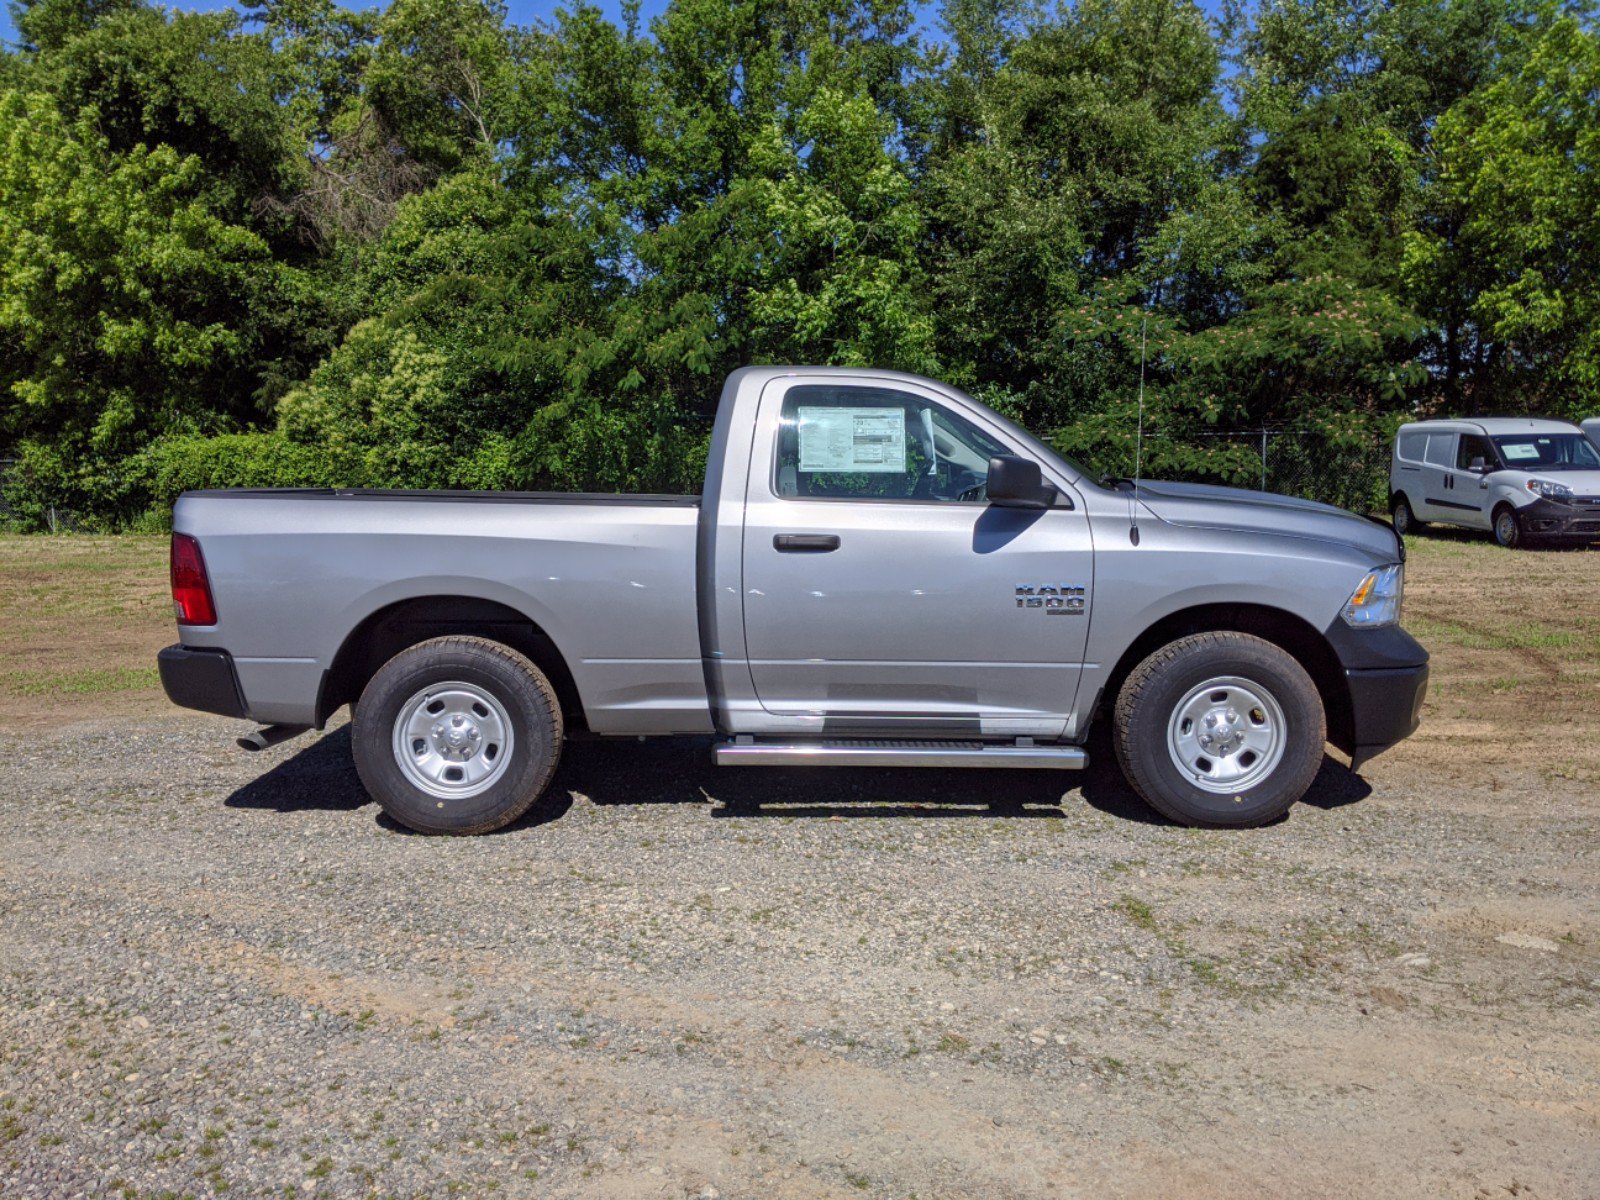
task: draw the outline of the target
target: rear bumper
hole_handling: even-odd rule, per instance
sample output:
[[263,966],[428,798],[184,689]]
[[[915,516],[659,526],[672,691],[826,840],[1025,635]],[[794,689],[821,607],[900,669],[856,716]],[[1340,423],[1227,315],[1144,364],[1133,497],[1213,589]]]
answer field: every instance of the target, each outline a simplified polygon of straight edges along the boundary
[[229,717],[244,718],[248,715],[231,655],[226,650],[207,648],[191,648],[180,645],[168,646],[158,653],[158,668],[163,687],[169,699],[176,705]]
[[1425,663],[1401,668],[1346,669],[1346,679],[1350,697],[1353,732],[1350,769],[1356,769],[1416,731],[1429,677],[1429,666]]

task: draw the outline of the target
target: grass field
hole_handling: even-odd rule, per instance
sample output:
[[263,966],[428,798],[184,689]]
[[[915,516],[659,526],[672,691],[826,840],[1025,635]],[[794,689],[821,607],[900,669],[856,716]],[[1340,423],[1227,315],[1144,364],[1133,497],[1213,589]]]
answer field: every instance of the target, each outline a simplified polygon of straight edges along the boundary
[[166,704],[160,693],[154,659],[159,648],[176,640],[167,577],[165,537],[0,536],[0,601],[7,618],[0,628],[0,718],[23,725],[114,711],[147,711]]

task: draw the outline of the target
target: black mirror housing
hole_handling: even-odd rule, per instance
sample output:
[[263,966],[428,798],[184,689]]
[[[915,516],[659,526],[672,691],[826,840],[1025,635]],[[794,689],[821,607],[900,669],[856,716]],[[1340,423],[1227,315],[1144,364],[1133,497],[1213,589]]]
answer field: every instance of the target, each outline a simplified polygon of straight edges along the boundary
[[1050,508],[1054,503],[1058,494],[1056,487],[1044,482],[1039,464],[1031,460],[1011,455],[998,455],[991,458],[988,466],[986,492],[989,503],[1001,507],[1038,510]]
[[1474,457],[1471,461],[1469,469],[1474,472],[1481,474],[1487,473],[1489,469],[1486,460],[1482,457]]

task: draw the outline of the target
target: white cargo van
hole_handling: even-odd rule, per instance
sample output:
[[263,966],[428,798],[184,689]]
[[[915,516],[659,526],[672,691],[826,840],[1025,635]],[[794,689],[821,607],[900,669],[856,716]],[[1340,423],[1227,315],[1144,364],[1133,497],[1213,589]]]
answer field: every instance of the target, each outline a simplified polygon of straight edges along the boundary
[[1420,523],[1435,522],[1491,532],[1498,543],[1509,548],[1531,541],[1600,541],[1600,452],[1577,425],[1562,421],[1520,417],[1422,421],[1401,426],[1391,455],[1390,508],[1397,533],[1415,532]]

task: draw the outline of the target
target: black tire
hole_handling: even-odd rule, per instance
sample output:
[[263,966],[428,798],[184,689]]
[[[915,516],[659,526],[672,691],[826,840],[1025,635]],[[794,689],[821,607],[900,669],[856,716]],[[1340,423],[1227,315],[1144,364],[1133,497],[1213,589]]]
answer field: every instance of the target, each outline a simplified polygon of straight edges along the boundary
[[1401,537],[1418,532],[1419,523],[1407,497],[1402,493],[1394,498],[1391,508],[1392,523],[1395,533]]
[[[1176,822],[1193,826],[1245,827],[1276,820],[1304,795],[1321,766],[1326,738],[1326,717],[1317,687],[1299,663],[1280,647],[1254,636],[1235,632],[1210,632],[1184,637],[1156,650],[1134,668],[1117,695],[1112,733],[1117,759],[1131,786],[1151,807]],[[1264,704],[1278,708],[1275,716],[1253,705],[1242,718],[1265,734],[1281,718],[1279,757],[1259,756],[1247,748],[1234,762],[1258,758],[1263,765],[1236,791],[1209,791],[1179,766],[1168,740],[1181,725],[1177,709],[1208,681],[1233,679],[1264,697]],[[1218,693],[1214,690],[1205,698],[1194,696],[1195,704],[1209,703]],[[1224,760],[1231,751],[1225,748],[1216,758]],[[1229,786],[1215,781],[1210,787]]]
[[[428,834],[481,834],[503,827],[525,814],[542,795],[559,761],[564,732],[561,708],[548,679],[527,657],[500,643],[480,637],[446,636],[423,642],[395,655],[372,677],[361,695],[351,729],[355,764],[364,787],[390,817],[411,829]],[[493,766],[494,777],[485,790],[469,796],[441,796],[425,790],[399,761],[397,720],[430,685],[457,681],[485,694],[497,704],[510,727],[505,763]],[[478,752],[487,755],[488,743]]]
[[1514,509],[1506,504],[1501,504],[1495,510],[1493,516],[1493,535],[1497,544],[1506,549],[1515,549],[1524,545],[1525,540],[1520,521]]

